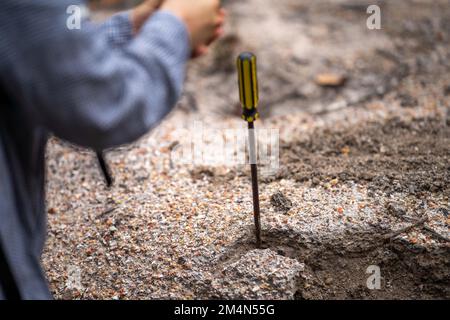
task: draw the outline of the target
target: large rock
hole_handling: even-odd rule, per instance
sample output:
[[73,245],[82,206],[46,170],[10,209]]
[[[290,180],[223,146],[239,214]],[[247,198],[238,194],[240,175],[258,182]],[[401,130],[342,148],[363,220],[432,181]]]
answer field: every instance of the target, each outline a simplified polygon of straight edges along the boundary
[[224,267],[222,271],[224,278],[213,281],[213,286],[215,290],[221,297],[231,299],[293,299],[296,289],[296,283],[299,276],[304,269],[304,265],[296,260],[279,255],[270,249],[262,250],[255,249],[249,252],[240,258],[239,260]]

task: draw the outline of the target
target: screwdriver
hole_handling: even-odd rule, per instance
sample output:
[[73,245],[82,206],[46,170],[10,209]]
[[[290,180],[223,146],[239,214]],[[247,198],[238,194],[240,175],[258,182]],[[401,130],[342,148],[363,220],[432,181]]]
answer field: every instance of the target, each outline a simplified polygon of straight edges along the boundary
[[251,172],[253,199],[254,219],[255,227],[256,245],[259,249],[261,246],[261,231],[260,214],[259,197],[257,171],[256,143],[255,138],[254,121],[260,117],[257,109],[259,97],[258,94],[258,86],[256,60],[256,56],[249,52],[244,52],[239,55],[237,59],[238,82],[239,86],[240,101],[243,109],[242,119],[248,122],[249,142],[249,153]]
[[113,177],[112,179],[111,171],[104,157],[104,153],[100,151],[96,151],[96,156],[98,161],[106,183],[108,188],[112,186],[113,182]]

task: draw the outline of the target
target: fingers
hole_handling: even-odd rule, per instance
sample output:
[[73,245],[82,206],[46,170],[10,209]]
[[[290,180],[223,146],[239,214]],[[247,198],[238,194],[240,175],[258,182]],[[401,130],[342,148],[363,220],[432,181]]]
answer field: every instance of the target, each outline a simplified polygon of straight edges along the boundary
[[200,46],[193,51],[192,58],[196,58],[201,56],[207,53],[208,51],[209,50],[207,45],[204,45]]
[[219,38],[224,34],[224,30],[223,26],[225,21],[226,13],[227,12],[223,9],[220,9],[217,17],[215,23],[215,29],[212,38],[207,42],[208,46],[210,44]]
[[215,6],[217,10],[220,10],[221,6],[221,1],[219,0],[215,0]]
[[154,11],[158,9],[164,1],[165,0],[146,0],[139,5],[132,9],[132,15],[133,33],[136,34],[138,33],[142,26],[145,22],[151,15]]
[[224,30],[223,27],[217,27],[214,32],[212,38],[205,44],[208,46],[210,45],[224,34]]
[[219,27],[223,25],[225,21],[226,13],[225,9],[220,9],[218,12],[218,14],[215,21],[216,26]]
[[221,9],[220,1],[215,1],[214,6],[218,5],[215,10],[214,8],[215,14],[211,15],[209,25],[208,27],[209,31],[205,31],[205,35],[208,35],[202,44],[197,46],[193,51],[192,57],[195,58],[203,55],[207,53],[210,45],[224,34],[224,30],[223,26],[225,22],[227,13],[222,7]]
[[224,34],[224,30],[221,26],[220,28],[217,28],[214,35],[214,40],[219,38]]
[[146,8],[155,9],[159,8],[164,1],[165,0],[146,0],[141,4],[148,7]]

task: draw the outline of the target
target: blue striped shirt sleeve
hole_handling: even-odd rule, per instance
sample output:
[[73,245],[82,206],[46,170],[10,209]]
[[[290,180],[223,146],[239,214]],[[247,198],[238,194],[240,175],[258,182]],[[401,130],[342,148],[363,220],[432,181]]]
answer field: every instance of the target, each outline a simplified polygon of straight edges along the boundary
[[122,47],[127,44],[132,40],[133,36],[133,28],[131,23],[130,10],[125,12],[121,12],[114,15],[104,22],[101,26],[108,39],[109,43],[113,46],[118,48]]
[[[28,6],[17,5],[11,0],[6,0],[16,20],[4,21],[0,24],[10,29],[13,38],[4,38],[4,61],[10,60],[2,76],[7,77],[7,88],[35,122],[62,138],[80,145],[97,149],[103,149],[131,142],[138,138],[159,123],[172,109],[180,96],[185,75],[185,67],[191,51],[187,29],[183,22],[169,12],[158,11],[146,22],[138,35],[130,39],[130,25],[124,20],[124,16],[115,17],[107,27],[85,21],[80,30],[69,30],[66,26],[67,17],[65,3],[69,4],[74,1],[26,1]],[[20,44],[14,41],[17,37],[22,37]],[[15,27],[18,18],[22,28]]]

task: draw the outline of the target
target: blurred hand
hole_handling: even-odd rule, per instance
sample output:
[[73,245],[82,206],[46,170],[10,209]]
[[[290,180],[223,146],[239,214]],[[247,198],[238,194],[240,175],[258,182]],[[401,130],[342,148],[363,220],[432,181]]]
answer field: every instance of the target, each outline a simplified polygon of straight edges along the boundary
[[161,9],[166,10],[177,16],[184,21],[190,34],[191,46],[193,50],[192,54],[194,57],[205,54],[210,44],[220,36],[223,32],[222,26],[225,18],[225,11],[220,6],[220,0],[165,0],[161,6]]
[[131,13],[131,17],[133,29],[134,34],[137,34],[146,21],[151,15],[155,11],[160,7],[164,0],[145,0],[144,2],[132,9]]

